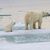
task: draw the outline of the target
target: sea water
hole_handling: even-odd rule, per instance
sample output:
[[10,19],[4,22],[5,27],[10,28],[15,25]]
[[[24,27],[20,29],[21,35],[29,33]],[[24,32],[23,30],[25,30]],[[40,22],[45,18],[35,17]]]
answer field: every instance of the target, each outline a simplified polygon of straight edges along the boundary
[[18,35],[11,35],[7,36],[9,35],[5,36],[0,36],[0,41],[3,41],[1,40],[9,42],[12,43],[10,42],[18,44],[21,43],[19,44],[26,43],[31,43],[44,42],[50,42],[50,33],[46,34],[30,34]]

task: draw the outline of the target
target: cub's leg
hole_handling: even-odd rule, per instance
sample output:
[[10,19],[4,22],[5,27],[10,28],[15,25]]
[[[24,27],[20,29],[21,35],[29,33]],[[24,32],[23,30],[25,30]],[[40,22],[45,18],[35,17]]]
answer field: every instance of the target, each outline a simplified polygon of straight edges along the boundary
[[5,26],[4,30],[6,31],[4,32],[12,32],[12,26]]

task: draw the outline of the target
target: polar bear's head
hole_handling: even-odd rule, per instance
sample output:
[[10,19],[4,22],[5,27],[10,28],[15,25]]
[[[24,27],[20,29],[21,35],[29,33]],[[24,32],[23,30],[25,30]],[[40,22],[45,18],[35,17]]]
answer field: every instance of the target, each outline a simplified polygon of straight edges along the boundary
[[43,17],[48,16],[50,16],[50,14],[47,12],[42,12],[43,16]]

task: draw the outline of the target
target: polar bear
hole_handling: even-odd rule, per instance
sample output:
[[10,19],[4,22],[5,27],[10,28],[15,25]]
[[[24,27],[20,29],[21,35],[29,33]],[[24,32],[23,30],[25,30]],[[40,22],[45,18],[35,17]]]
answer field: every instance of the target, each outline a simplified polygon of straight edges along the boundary
[[48,12],[43,12],[37,13],[39,12],[34,12],[30,11],[32,12],[27,12],[27,15],[26,13],[24,20],[25,18],[25,25],[26,27],[24,28],[28,29],[28,25],[30,25],[30,29],[33,29],[34,28],[35,30],[36,26],[36,22],[38,22],[38,29],[42,28],[41,27],[42,22],[42,18],[49,15]]
[[11,17],[4,17],[2,21],[3,21],[4,31],[7,32],[12,32],[12,28],[15,23]]
[[11,22],[10,24],[9,22],[5,24],[4,27],[4,31],[7,32],[12,32],[12,28],[14,24],[14,23]]

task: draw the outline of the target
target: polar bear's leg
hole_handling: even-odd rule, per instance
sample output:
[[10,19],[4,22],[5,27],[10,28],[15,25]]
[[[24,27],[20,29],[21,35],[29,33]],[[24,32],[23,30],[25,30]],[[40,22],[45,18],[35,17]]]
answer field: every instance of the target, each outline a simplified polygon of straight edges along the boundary
[[28,23],[25,23],[25,29],[28,30]]
[[33,29],[36,29],[36,23],[33,24]]
[[38,21],[38,29],[42,29],[41,28],[42,21]]
[[30,22],[30,28],[32,31],[33,27],[33,22]]

